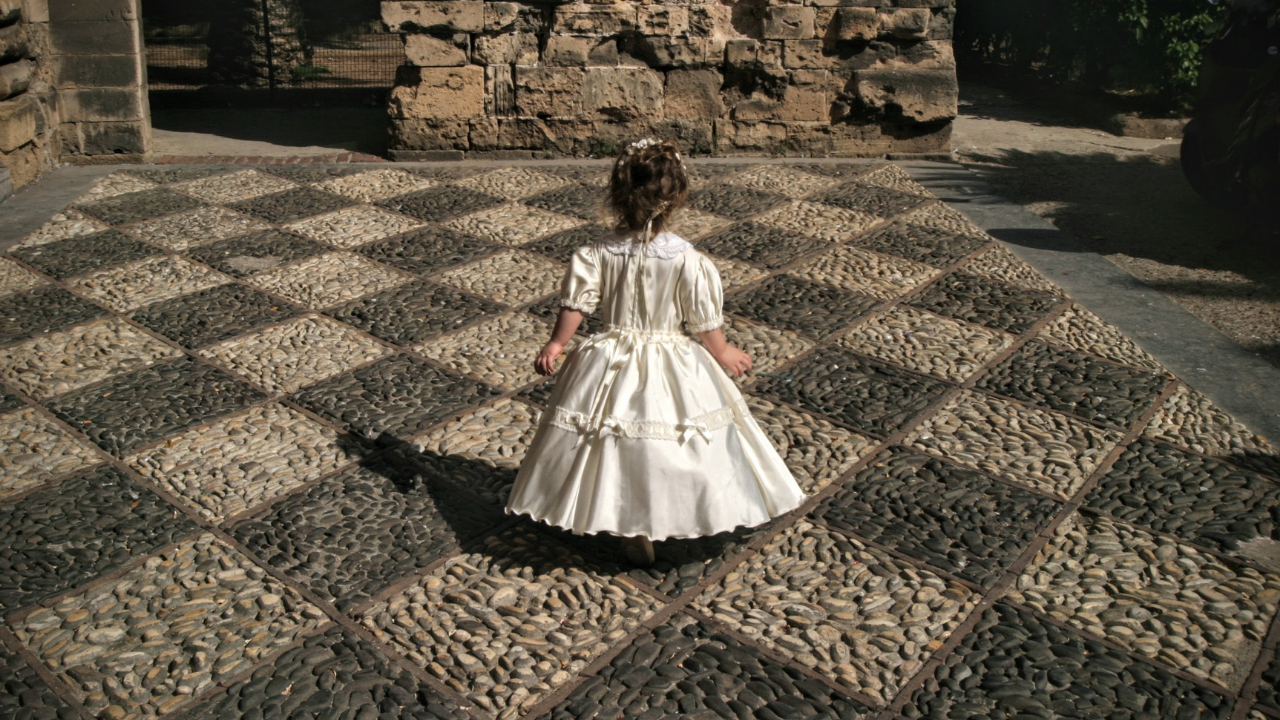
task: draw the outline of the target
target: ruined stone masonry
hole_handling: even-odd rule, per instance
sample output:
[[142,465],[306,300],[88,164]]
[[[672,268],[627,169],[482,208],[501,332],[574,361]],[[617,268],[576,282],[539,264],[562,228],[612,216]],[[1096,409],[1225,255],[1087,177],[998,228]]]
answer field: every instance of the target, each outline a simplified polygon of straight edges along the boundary
[[646,135],[674,138],[691,152],[849,156],[946,151],[958,100],[951,42],[955,0],[745,0],[738,2],[482,2],[478,0],[406,0],[381,3],[384,24],[404,37],[406,57],[390,101],[393,155],[397,160],[611,153],[619,144]]

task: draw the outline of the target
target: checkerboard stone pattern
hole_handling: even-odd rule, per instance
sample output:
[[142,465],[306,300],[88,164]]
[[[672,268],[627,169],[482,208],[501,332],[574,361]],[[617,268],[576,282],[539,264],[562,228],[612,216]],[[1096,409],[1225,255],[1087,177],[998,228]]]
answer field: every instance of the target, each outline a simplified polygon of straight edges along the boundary
[[894,165],[873,162],[693,163],[691,199],[672,224],[719,267],[725,284],[726,336],[755,358],[755,372],[738,381],[753,416],[807,495],[799,509],[757,527],[657,543],[654,566],[630,567],[617,538],[569,532],[506,515],[502,509],[556,381],[535,375],[531,361],[551,331],[559,282],[575,249],[610,232],[601,211],[608,163],[495,166],[304,165],[139,167],[113,172],[0,257],[0,623],[0,713],[3,717],[448,719],[724,718],[1174,718],[1280,718],[1274,640],[1280,596],[1280,453],[1155,360]]

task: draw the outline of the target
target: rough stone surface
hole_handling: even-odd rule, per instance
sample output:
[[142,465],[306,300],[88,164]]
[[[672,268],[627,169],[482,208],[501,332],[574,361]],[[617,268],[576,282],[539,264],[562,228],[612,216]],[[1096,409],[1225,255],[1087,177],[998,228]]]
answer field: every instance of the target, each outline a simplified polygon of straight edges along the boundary
[[62,477],[98,462],[101,458],[93,449],[36,410],[29,408],[20,408],[0,415],[0,499],[20,493],[55,478]]
[[900,306],[853,328],[841,339],[840,344],[848,349],[916,371],[956,382],[964,381],[1011,344],[1012,338],[1005,334],[978,326],[954,321],[907,307]]

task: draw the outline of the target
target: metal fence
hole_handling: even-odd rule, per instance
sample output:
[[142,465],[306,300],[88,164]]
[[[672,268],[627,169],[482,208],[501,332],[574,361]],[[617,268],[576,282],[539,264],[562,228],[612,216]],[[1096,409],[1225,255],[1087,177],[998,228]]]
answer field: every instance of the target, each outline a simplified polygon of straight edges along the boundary
[[[216,21],[210,17],[223,3],[193,3],[188,0],[148,0],[142,4],[149,89],[165,91],[197,90],[210,87],[240,87],[256,89],[325,90],[351,88],[388,88],[393,85],[396,69],[404,60],[403,44],[397,34],[383,32],[377,17],[377,2],[344,7],[318,0],[302,5],[302,20],[293,17],[288,38],[279,37],[279,17],[268,13],[268,0],[263,0],[257,22],[250,21],[237,28],[211,28]],[[244,47],[242,65],[251,69],[239,76],[211,71],[211,30],[225,38],[230,31],[247,35],[235,47]],[[288,52],[279,51],[282,45],[288,45]]]

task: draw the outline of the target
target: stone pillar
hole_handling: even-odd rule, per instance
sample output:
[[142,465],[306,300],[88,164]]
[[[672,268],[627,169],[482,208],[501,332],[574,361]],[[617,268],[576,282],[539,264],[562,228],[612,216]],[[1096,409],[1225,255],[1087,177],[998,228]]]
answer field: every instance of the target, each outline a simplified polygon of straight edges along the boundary
[[50,68],[60,110],[60,131],[63,160],[74,162],[136,162],[145,159],[151,148],[151,131],[145,79],[145,65],[138,0],[47,0],[49,7]]
[[404,159],[611,154],[620,144],[647,135],[675,139],[692,152],[840,156],[946,152],[958,94],[950,42],[955,0],[763,0],[725,4],[692,0],[641,3],[619,0],[583,2],[485,2],[481,0],[395,0],[382,3],[383,22],[404,37],[407,62],[392,93],[393,157]]
[[52,168],[58,159],[57,127],[58,123],[56,96],[47,78],[48,34],[48,9],[42,0],[0,0],[0,200],[13,190],[34,180],[39,174]]

